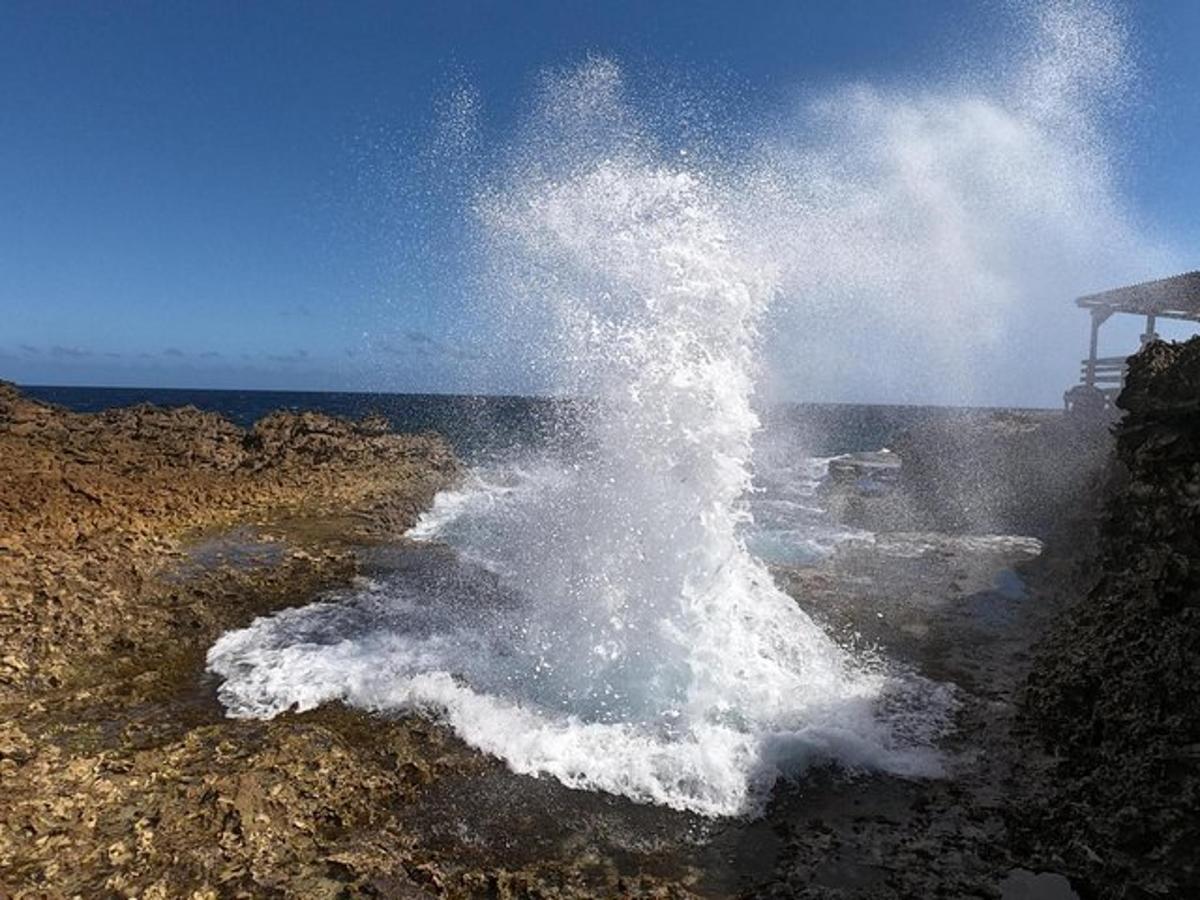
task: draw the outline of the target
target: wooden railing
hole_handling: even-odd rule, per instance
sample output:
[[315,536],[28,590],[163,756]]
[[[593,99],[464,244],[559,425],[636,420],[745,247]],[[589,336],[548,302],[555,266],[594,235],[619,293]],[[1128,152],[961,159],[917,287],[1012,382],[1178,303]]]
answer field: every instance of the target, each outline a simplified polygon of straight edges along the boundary
[[1085,384],[1089,382],[1089,371],[1091,374],[1091,383],[1099,387],[1111,385],[1119,386],[1123,385],[1126,368],[1126,357],[1106,357],[1093,360],[1081,360],[1081,376],[1080,381]]

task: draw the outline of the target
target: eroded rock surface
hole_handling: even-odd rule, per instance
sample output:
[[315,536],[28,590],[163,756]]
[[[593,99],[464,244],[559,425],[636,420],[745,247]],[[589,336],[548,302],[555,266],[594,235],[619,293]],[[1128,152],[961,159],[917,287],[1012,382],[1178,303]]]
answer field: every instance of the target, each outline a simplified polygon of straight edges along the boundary
[[[390,434],[381,419],[348,422],[313,413],[276,413],[246,431],[213,414],[144,406],[84,416],[30,401],[9,384],[0,388],[0,897],[297,898],[388,897],[690,897],[691,874],[656,871],[653,854],[599,854],[555,821],[566,788],[513,775],[424,717],[373,716],[335,704],[266,721],[227,719],[205,670],[205,652],[218,635],[268,612],[310,602],[328,589],[346,587],[370,567],[375,551],[406,546],[400,536],[437,491],[458,476],[458,464],[442,438]],[[504,822],[499,846],[480,847],[470,833],[473,816],[457,807],[432,812],[433,796],[461,790],[467,804],[489,778],[505,786],[491,808]],[[550,791],[552,808],[529,825],[544,844],[512,835],[507,805],[522,806],[531,782]],[[514,855],[514,840],[530,849]]]
[[[1188,350],[1153,348],[1131,379],[1119,446],[1130,480],[1114,482],[1101,583],[1046,643],[1026,701],[1037,736],[1018,729],[1018,698],[1034,644],[1064,599],[1095,582],[1069,546],[1091,544],[1090,505],[1051,487],[1035,517],[1059,525],[1036,563],[1028,539],[986,540],[977,533],[1022,496],[979,488],[993,506],[971,506],[973,468],[926,509],[913,497],[947,469],[937,435],[914,438],[932,468],[904,497],[904,516],[824,566],[776,574],[807,610],[847,644],[873,646],[962,692],[946,779],[925,782],[818,770],[780,791],[765,820],[715,823],[511,773],[424,718],[373,716],[334,704],[265,722],[226,720],[204,675],[204,652],[218,634],[272,610],[299,605],[365,571],[365,545],[395,538],[458,469],[446,444],[434,436],[393,436],[379,420],[351,423],[312,413],[271,415],[246,431],[213,414],[143,407],[82,416],[30,401],[9,385],[0,390],[0,896],[277,897],[915,897],[1001,896],[1028,882],[1084,885],[1112,896],[1188,896],[1195,835],[1197,736],[1196,549],[1200,436],[1195,390],[1178,390],[1179,372],[1200,384],[1200,341]],[[1062,454],[1054,429],[1001,421],[968,436],[970,447],[992,447],[1038,485],[1037,461]],[[1046,760],[1033,750],[1044,739],[1060,757]],[[1093,491],[1081,468],[1077,489]]]
[[901,472],[905,495],[911,500],[911,511],[926,527],[953,532],[1016,533],[1046,536],[1056,531],[1077,527],[1079,519],[1091,516],[1089,498],[1096,473],[1105,465],[1112,446],[1106,422],[1073,419],[1056,412],[1026,412],[999,410],[986,413],[973,411],[930,427],[908,430],[897,438],[894,449],[903,461]]
[[[363,741],[364,717],[333,711],[263,723],[225,721],[202,677],[204,648],[222,631],[354,577],[358,561],[347,541],[396,535],[458,471],[452,452],[440,437],[392,435],[379,422],[351,423],[311,413],[272,415],[248,433],[213,413],[143,406],[84,416],[32,401],[0,382],[0,843],[0,896],[333,896],[353,884],[368,892],[389,879],[397,896],[421,890],[386,836],[395,808],[436,767],[439,737],[409,723],[379,723]],[[240,545],[255,557],[253,566],[191,552],[236,523],[243,523]],[[333,515],[337,527],[313,530]]]
[[1117,403],[1126,414],[1115,429],[1118,466],[1113,470],[1102,528],[1098,585],[1051,630],[1029,682],[1027,702],[1030,720],[1059,760],[1050,783],[1056,788],[1033,809],[1035,841],[1047,853],[1062,856],[1099,897],[1200,897],[1200,338],[1180,344],[1154,343],[1131,360],[1126,387]]
[[450,449],[439,437],[388,434],[377,422],[353,423],[314,413],[271,415],[246,432],[220,416],[191,408],[171,409],[140,406],[91,415],[77,414],[30,400],[11,385],[0,383],[0,650],[0,699],[29,686],[54,687],[92,677],[92,659],[146,655],[169,636],[175,642],[194,616],[196,638],[212,637],[207,607],[164,596],[154,578],[189,533],[242,521],[353,513],[353,533],[391,533],[406,526],[457,469]]

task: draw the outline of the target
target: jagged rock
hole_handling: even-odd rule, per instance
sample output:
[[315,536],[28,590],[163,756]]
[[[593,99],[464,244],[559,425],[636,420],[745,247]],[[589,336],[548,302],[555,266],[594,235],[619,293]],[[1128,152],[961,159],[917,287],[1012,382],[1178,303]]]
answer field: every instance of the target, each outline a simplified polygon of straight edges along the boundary
[[1181,344],[1152,343],[1130,361],[1126,385],[1116,404],[1127,413],[1115,428],[1117,468],[1113,470],[1102,526],[1099,583],[1089,595],[1071,609],[1044,643],[1028,686],[1026,701],[1029,719],[1061,762],[1055,777],[1059,790],[1032,813],[1049,821],[1046,832],[1059,835],[1060,845],[1052,849],[1074,860],[1098,896],[1200,896],[1200,761],[1193,749],[1200,741],[1200,478],[1200,337]]
[[[351,580],[358,566],[344,540],[403,530],[458,469],[447,443],[435,436],[391,435],[377,420],[361,425],[320,416],[277,413],[251,433],[210,412],[142,406],[85,416],[30,400],[10,384],[0,383],[0,825],[0,896],[369,896],[378,878],[402,883],[408,838],[398,834],[397,811],[416,788],[408,769],[419,764],[432,773],[449,752],[439,736],[398,721],[363,725],[363,715],[335,709],[263,723],[224,721],[202,682],[204,649],[223,631]],[[257,565],[206,561],[198,546],[210,541],[261,556]],[[326,514],[337,540],[314,537]],[[295,522],[301,536],[278,537],[263,528],[284,529]]]
[[393,435],[375,419],[363,425],[314,413],[274,413],[247,432],[221,416],[191,407],[168,409],[143,405],[86,415],[30,400],[11,384],[0,382],[0,534],[7,552],[0,551],[0,656],[22,664],[3,666],[4,683],[64,679],[74,657],[104,649],[116,634],[160,627],[161,611],[152,611],[139,622],[129,595],[120,592],[102,606],[95,603],[98,584],[133,584],[129,569],[148,568],[161,554],[160,542],[174,543],[183,532],[222,524],[269,511],[274,515],[323,510],[361,510],[360,528],[403,529],[457,469],[450,447],[436,435]]
[[901,483],[905,495],[925,526],[948,531],[1019,533],[1045,536],[1063,527],[1065,520],[1088,510],[1080,501],[1094,491],[1095,475],[1102,470],[1112,442],[1103,423],[1075,420],[1058,413],[996,411],[991,413],[965,411],[959,416],[906,431],[895,440],[893,449],[902,460]]

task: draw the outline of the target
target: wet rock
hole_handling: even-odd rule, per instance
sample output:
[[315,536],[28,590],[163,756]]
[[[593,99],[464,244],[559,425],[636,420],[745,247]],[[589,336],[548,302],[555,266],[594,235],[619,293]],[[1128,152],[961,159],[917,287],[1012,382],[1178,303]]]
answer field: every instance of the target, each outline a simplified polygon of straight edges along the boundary
[[1051,873],[1035,873],[1021,869],[1015,869],[999,885],[1001,900],[1078,900],[1078,895],[1072,888],[1069,881],[1062,875]]
[[220,416],[192,408],[166,409],[144,405],[86,416],[30,400],[10,384],[0,383],[0,662],[0,698],[23,685],[58,685],[87,670],[87,659],[126,646],[123,656],[170,630],[172,615],[146,581],[190,531],[224,527],[249,518],[284,518],[335,513],[353,516],[353,534],[391,534],[408,526],[440,487],[456,476],[457,465],[447,444],[437,435],[391,435],[376,421],[360,424],[311,413],[275,413],[247,432]]
[[1043,645],[1028,684],[1026,708],[1030,723],[1057,758],[1052,792],[1029,809],[1030,841],[1073,865],[1098,897],[1200,895],[1200,767],[1190,749],[1200,742],[1200,506],[1200,338],[1180,344],[1153,343],[1131,359],[1126,387],[1116,403],[1126,413],[1115,429],[1117,466],[1112,471],[1103,521],[1098,585],[1058,623]]
[[864,490],[869,490],[878,485],[894,484],[898,480],[901,469],[901,458],[889,450],[885,449],[880,451],[852,453],[837,457],[828,463],[828,472],[831,480],[836,483],[861,484]]
[[142,406],[85,416],[29,400],[11,385],[0,383],[0,776],[0,892],[6,896],[369,896],[375,884],[404,884],[405,839],[397,816],[418,785],[412,767],[432,779],[447,751],[423,729],[400,722],[364,724],[366,716],[333,710],[266,723],[227,722],[202,676],[205,649],[222,631],[350,580],[358,569],[347,539],[389,535],[404,527],[458,471],[450,448],[437,436],[392,435],[377,422],[359,425],[322,416],[275,414],[250,433],[209,412]]
[[964,411],[960,416],[900,434],[893,450],[902,460],[901,483],[912,510],[928,527],[954,532],[963,531],[1030,534],[1041,537],[1078,526],[1076,520],[1092,515],[1087,499],[1097,493],[1097,481],[1111,453],[1111,440],[1104,421],[1072,419],[1056,412]]

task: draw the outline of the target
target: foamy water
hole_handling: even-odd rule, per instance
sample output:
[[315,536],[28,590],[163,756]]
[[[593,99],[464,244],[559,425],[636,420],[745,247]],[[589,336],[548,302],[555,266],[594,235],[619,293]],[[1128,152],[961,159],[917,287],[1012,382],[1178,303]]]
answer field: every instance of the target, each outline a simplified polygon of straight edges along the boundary
[[[522,773],[552,775],[571,787],[601,790],[712,816],[758,811],[776,779],[819,761],[921,777],[941,771],[936,745],[953,705],[949,689],[879,660],[857,658],[833,642],[774,582],[761,556],[811,540],[811,553],[825,552],[840,538],[812,529],[814,463],[773,469],[776,484],[755,509],[751,461],[758,421],[753,405],[765,317],[786,284],[855,288],[873,264],[869,247],[849,262],[817,240],[830,216],[786,193],[805,180],[809,160],[755,163],[742,169],[702,165],[686,153],[664,151],[627,97],[619,67],[603,58],[546,78],[530,121],[507,162],[480,187],[474,204],[488,296],[531,370],[562,394],[590,398],[577,453],[567,462],[546,459],[474,472],[465,486],[441,495],[410,536],[447,542],[491,578],[425,585],[386,581],[261,620],[219,639],[207,657],[230,716],[265,716],[335,700],[378,712],[423,710],[449,724],[464,740]],[[872,228],[933,229],[935,246],[952,245],[955,267],[942,276],[975,290],[998,283],[997,270],[948,234],[945,216],[886,214],[897,195],[885,186],[878,200],[850,216]],[[1043,155],[1016,154],[987,170],[1025,180]],[[944,193],[941,184],[910,178],[906,191]],[[885,233],[876,240],[894,268],[894,244]]]
[[[933,774],[939,766],[927,743],[941,727],[946,701],[943,690],[851,659],[781,590],[744,542],[751,443],[759,422],[751,407],[756,321],[775,290],[722,219],[720,195],[704,178],[637,157],[619,162],[605,157],[568,179],[521,176],[485,211],[503,254],[511,255],[537,289],[519,293],[520,302],[539,303],[557,335],[554,360],[564,382],[596,399],[578,458],[556,469],[544,463],[514,476],[476,474],[468,489],[443,494],[413,535],[456,540],[469,558],[497,574],[511,603],[480,611],[425,614],[415,633],[407,615],[413,600],[376,595],[266,619],[220,640],[209,655],[210,668],[225,679],[220,695],[232,714],[262,716],[335,699],[371,709],[432,708],[472,745],[502,757],[517,772],[551,774],[571,786],[593,788],[708,814],[738,814],[754,809],[778,775],[818,759],[909,774]],[[614,70],[580,76],[616,78]]]
[[[723,667],[705,686],[722,694],[740,691],[739,705],[699,704],[689,673],[672,672],[667,657],[645,664],[646,652],[684,654],[673,640],[680,626],[664,617],[662,631],[641,636],[637,675],[658,680],[640,686],[620,664],[632,641],[611,620],[588,633],[587,659],[565,657],[543,630],[530,629],[530,619],[546,608],[511,587],[523,564],[510,533],[513,522],[574,490],[575,467],[543,459],[536,465],[512,462],[478,466],[459,487],[441,492],[408,536],[455,547],[466,564],[451,577],[424,583],[405,577],[365,581],[320,603],[259,619],[250,628],[225,635],[209,652],[210,669],[225,678],[219,693],[232,715],[270,717],[288,708],[309,709],[334,699],[374,711],[425,710],[446,722],[470,744],[502,758],[518,773],[552,775],[571,787],[601,790],[712,816],[756,812],[777,777],[823,762],[923,777],[940,773],[940,759],[931,748],[952,702],[949,690],[894,670],[855,664],[829,642],[786,596],[765,611],[743,608],[761,597],[745,596],[736,619],[708,610],[728,631],[686,661],[719,660]],[[755,501],[783,508],[779,525],[756,537],[757,526],[747,517],[740,530],[750,543],[760,536],[783,548],[785,531],[801,542],[786,552],[826,553],[840,541],[865,535],[826,526],[816,490],[827,460],[797,456],[796,468],[811,475],[806,488],[777,498],[765,486]],[[744,643],[760,636],[769,639],[748,650],[761,657],[747,666],[727,653],[726,640]],[[773,594],[769,575],[754,562],[755,576]],[[487,572],[501,575],[499,591],[487,580]],[[732,593],[737,584],[725,581],[718,588]]]

